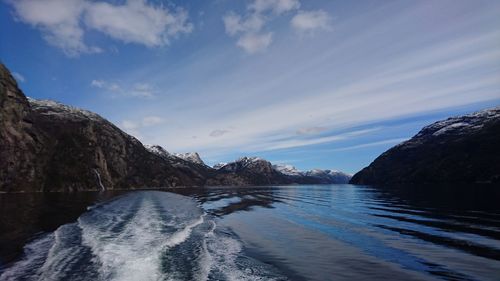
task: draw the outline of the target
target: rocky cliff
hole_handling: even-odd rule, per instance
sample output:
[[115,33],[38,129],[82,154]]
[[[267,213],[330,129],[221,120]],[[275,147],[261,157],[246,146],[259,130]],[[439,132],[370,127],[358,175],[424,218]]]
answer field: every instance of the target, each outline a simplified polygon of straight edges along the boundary
[[0,63],[0,191],[29,189],[34,186],[40,186],[43,181],[44,168],[45,160],[37,156],[44,152],[44,144],[48,140],[48,136],[33,125],[34,120],[31,111],[30,104],[24,95],[18,88],[16,82],[4,66]]
[[463,116],[451,118],[434,123],[424,128],[411,139],[396,146],[387,151],[374,160],[370,165],[353,176],[350,183],[359,184],[374,184],[425,183],[488,183],[500,181],[500,107],[490,109]]
[[189,167],[175,167],[169,162],[150,152],[135,138],[123,132],[111,123],[96,114],[50,101],[28,100],[18,88],[15,81],[4,66],[0,64],[0,158],[0,191],[35,191],[111,189],[124,188],[138,188],[164,186],[184,186],[203,185],[207,176]]

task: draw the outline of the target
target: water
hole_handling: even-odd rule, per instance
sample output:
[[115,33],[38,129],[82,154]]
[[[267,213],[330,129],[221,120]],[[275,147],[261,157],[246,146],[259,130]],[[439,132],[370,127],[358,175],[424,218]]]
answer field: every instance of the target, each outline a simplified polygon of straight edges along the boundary
[[[0,221],[7,221],[9,226],[0,227],[0,246],[22,244],[22,254],[17,254],[15,249],[1,251],[3,262],[0,269],[0,280],[250,280],[500,280],[500,190],[484,187],[425,189],[420,188],[386,189],[347,185],[277,187],[182,189],[163,191],[137,191],[126,193],[89,193],[21,195],[0,194],[1,210]],[[59,225],[48,225],[60,211]],[[26,196],[43,198],[33,199],[26,205]]]

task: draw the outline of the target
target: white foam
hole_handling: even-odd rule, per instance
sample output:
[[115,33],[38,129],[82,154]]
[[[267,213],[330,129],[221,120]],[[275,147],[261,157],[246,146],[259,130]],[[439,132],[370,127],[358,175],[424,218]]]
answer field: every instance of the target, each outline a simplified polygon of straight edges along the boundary
[[39,268],[44,262],[47,256],[50,249],[54,243],[54,235],[55,234],[51,233],[33,241],[27,244],[24,248],[24,254],[22,259],[13,265],[0,275],[0,280],[5,281],[12,281],[19,280],[22,278],[30,280],[31,279],[38,279],[39,273]]
[[213,237],[214,231],[216,227],[216,223],[212,220],[208,222],[212,225],[211,226],[210,230],[204,235],[204,238],[202,242],[202,255],[199,260],[199,268],[196,276],[197,276],[196,280],[208,280],[212,267],[214,263],[214,260],[208,249],[207,242],[207,238],[209,237]]
[[[129,206],[118,205],[110,207],[117,207],[128,215],[133,211],[133,216],[118,234],[112,229],[118,225],[124,223],[121,219],[121,213],[111,213],[109,205],[102,212],[118,219],[109,228],[91,224],[84,219],[80,220],[83,242],[90,247],[97,258],[100,265],[100,275],[107,280],[157,280],[162,277],[161,266],[161,256],[164,251],[185,242],[190,236],[194,228],[204,222],[204,215],[190,219],[184,214],[176,213],[176,216],[170,216],[170,221],[161,216],[174,211],[173,207],[179,204],[190,205],[187,201],[172,203],[176,200],[168,200],[172,205],[158,207],[155,203],[162,202],[154,197],[162,194],[145,193],[144,197],[134,200],[128,200]],[[171,234],[164,233],[164,228],[175,226],[178,230]],[[139,204],[134,210],[130,210],[135,204]],[[196,207],[194,201],[192,205]]]

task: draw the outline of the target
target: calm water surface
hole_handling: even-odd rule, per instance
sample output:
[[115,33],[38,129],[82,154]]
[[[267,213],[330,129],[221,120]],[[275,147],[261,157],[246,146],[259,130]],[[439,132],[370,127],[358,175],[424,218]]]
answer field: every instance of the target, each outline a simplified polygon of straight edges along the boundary
[[0,258],[0,280],[323,280],[500,280],[500,190],[489,187],[453,187],[433,189],[418,187],[395,189],[378,189],[364,186],[342,185],[275,187],[183,189],[163,191],[146,191],[95,193],[23,194],[0,194]]

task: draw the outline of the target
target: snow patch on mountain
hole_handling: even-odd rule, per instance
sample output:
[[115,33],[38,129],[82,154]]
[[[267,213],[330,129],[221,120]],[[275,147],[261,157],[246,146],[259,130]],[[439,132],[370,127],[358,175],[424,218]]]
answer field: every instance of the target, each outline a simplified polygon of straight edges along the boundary
[[201,158],[197,152],[189,152],[187,153],[173,153],[175,154],[173,155],[186,161],[202,165],[206,165]]
[[171,154],[162,147],[158,145],[144,145],[146,149],[150,152],[159,156],[163,158],[166,158],[171,156]]
[[222,168],[228,164],[227,162],[220,162],[222,163],[218,163],[214,165],[213,164],[213,168],[217,170]]
[[294,166],[285,164],[277,164],[272,167],[277,171],[283,174],[291,176],[302,176],[303,174],[303,172],[295,168]]
[[462,116],[456,117],[452,117],[445,120],[439,121],[425,127],[416,135],[417,139],[419,137],[433,136],[436,137],[450,134],[457,135],[463,135],[473,133],[482,129],[484,123],[485,123],[489,120],[496,119],[500,118],[500,106],[495,108],[489,109]]
[[333,182],[346,183],[351,179],[352,175],[335,170],[331,170],[327,169],[326,170],[320,169],[314,169],[307,171],[303,171],[299,170],[292,165],[282,164],[273,165],[273,169],[285,175],[295,177],[312,177],[320,179],[324,179],[326,181]]
[[97,114],[90,111],[62,104],[58,102],[51,100],[39,100],[28,97],[27,98],[32,109],[41,113],[45,115],[50,115],[62,117],[68,119],[73,119],[77,118],[82,119],[89,119],[93,121],[99,121],[104,119]]

